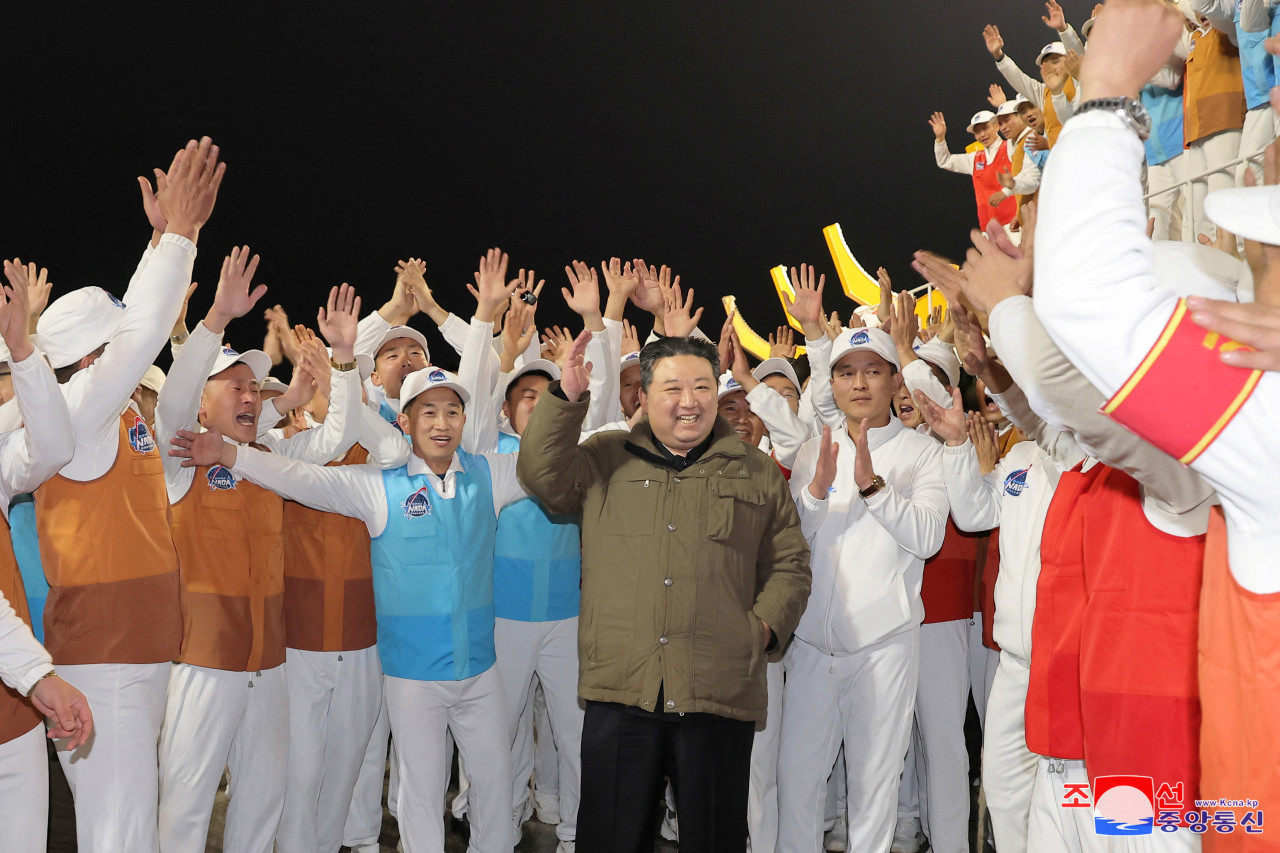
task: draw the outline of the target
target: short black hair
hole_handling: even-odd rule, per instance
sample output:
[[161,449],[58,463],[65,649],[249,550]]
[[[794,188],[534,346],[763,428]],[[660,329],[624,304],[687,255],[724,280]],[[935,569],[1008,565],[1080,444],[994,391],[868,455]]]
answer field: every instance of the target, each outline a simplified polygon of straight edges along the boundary
[[658,360],[670,357],[687,355],[702,358],[709,362],[714,376],[719,377],[720,369],[718,348],[708,340],[692,337],[660,337],[655,341],[646,345],[640,352],[641,387],[647,392],[653,378],[654,365]]
[[542,377],[546,379],[550,382],[554,381],[553,377],[547,372],[543,370],[531,370],[521,374],[508,383],[504,393],[504,401],[510,403],[510,396],[518,381],[529,376]]

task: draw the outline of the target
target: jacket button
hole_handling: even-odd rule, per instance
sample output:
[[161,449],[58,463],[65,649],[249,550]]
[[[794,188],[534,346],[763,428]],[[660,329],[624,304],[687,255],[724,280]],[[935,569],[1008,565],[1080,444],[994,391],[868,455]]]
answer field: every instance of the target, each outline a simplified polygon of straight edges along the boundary
[[668,645],[669,641],[668,637],[664,636],[659,638],[659,643],[662,645]]
[[674,532],[678,529],[674,523],[670,523],[669,525],[668,523],[668,530],[672,532]]
[[699,469],[699,474],[706,474],[705,469]]
[[666,701],[666,707],[669,709],[674,709],[675,705],[675,701],[670,699]]
[[663,582],[666,587],[672,587],[674,582],[672,578],[668,577],[669,578],[665,578]]

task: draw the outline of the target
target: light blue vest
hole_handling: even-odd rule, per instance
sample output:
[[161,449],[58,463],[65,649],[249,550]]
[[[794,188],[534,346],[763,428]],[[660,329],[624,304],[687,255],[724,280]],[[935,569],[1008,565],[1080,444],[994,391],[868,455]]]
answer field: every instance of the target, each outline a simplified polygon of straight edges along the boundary
[[1269,104],[1269,90],[1276,85],[1276,60],[1265,50],[1264,43],[1268,36],[1277,33],[1277,19],[1275,7],[1268,8],[1272,17],[1270,30],[1251,33],[1243,30],[1240,23],[1241,11],[1241,3],[1237,0],[1234,18],[1236,26],[1239,54],[1247,108],[1251,110]]
[[42,568],[35,517],[35,507],[33,497],[27,493],[14,496],[10,504],[9,526],[13,550],[18,564],[26,594],[33,632],[37,640],[43,644],[44,640],[43,616],[50,587]]
[[441,500],[428,483],[429,474],[408,475],[407,466],[382,472],[388,508],[387,527],[371,543],[371,549],[379,654],[384,672],[393,677],[429,681],[460,681],[485,672],[494,664],[493,557],[497,524],[493,510],[492,483],[487,459],[458,450],[457,454],[465,471],[456,475],[455,497]]
[[1182,153],[1184,149],[1183,89],[1181,84],[1173,90],[1147,84],[1141,91],[1140,97],[1152,120],[1151,134],[1144,144],[1147,164],[1151,166],[1161,165]]
[[398,422],[398,415],[384,400],[379,403],[379,413],[381,417],[393,426],[404,435],[405,440],[411,442],[410,436],[404,433]]
[[[494,599],[496,615],[501,618],[525,622],[545,622],[571,618],[579,615],[581,566],[580,530],[577,516],[549,514],[535,498],[530,497],[506,506],[499,515],[494,565]],[[498,444],[499,453],[512,453],[519,449],[520,439],[516,436],[501,432]]]

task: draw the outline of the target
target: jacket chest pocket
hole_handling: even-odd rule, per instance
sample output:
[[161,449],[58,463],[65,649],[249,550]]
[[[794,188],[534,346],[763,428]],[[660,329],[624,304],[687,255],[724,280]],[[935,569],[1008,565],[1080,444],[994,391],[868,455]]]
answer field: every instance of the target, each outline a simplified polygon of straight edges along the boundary
[[714,541],[726,542],[733,538],[740,540],[745,538],[758,539],[761,535],[764,522],[766,495],[746,479],[714,479],[709,481],[710,498],[706,526],[708,538]]
[[599,532],[606,536],[647,536],[654,534],[658,507],[666,485],[665,480],[633,476],[619,476],[610,480],[607,493],[599,515]]

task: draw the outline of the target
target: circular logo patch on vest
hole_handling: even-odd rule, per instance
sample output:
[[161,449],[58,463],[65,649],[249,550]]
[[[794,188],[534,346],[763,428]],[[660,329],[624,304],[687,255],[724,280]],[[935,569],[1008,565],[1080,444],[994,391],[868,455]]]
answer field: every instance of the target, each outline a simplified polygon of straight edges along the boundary
[[1013,497],[1020,496],[1027,486],[1027,477],[1029,468],[1013,472],[1007,476],[1004,482],[1004,489],[1005,493]]
[[432,510],[427,487],[423,487],[407,497],[402,506],[406,519],[418,518],[432,514]]
[[229,470],[220,464],[209,468],[206,476],[208,485],[211,491],[220,490],[232,490],[236,489],[236,483],[235,479]]
[[155,452],[156,448],[155,442],[145,421],[141,416],[135,416],[134,425],[128,429],[128,436],[130,444],[134,451],[141,454],[145,454]]

